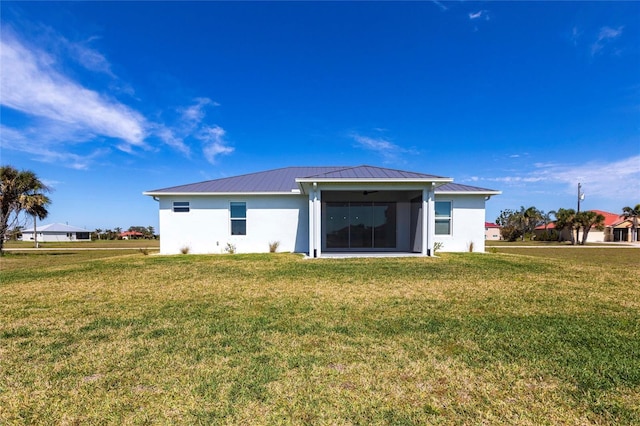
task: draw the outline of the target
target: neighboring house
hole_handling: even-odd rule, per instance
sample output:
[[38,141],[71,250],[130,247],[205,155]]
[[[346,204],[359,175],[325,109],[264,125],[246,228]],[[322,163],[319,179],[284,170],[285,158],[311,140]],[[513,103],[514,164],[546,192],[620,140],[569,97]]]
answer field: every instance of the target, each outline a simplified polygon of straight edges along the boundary
[[144,235],[143,233],[136,231],[125,231],[120,233],[120,237],[125,240],[142,238]]
[[494,223],[489,222],[485,222],[485,240],[499,240],[501,239],[500,232],[500,226]]
[[[59,223],[40,226],[36,226],[37,240],[39,242],[60,242],[83,241],[91,241],[91,231],[81,228]],[[22,241],[34,241],[34,229],[32,228],[22,231]]]
[[[622,239],[627,236],[623,231],[630,226],[624,225],[624,220],[620,215],[600,210],[588,210],[602,215],[605,217],[603,230],[599,230],[594,227],[591,228],[587,237],[587,242],[600,242],[623,241],[627,241],[627,239]],[[564,229],[561,234],[562,240],[566,241],[571,240],[571,236],[568,230]],[[545,230],[545,225],[536,227],[534,233],[538,236],[542,234]],[[555,230],[555,224],[550,222],[547,226],[547,230]]]
[[432,254],[435,242],[442,243],[441,251],[484,251],[485,201],[500,191],[452,183],[451,178],[369,166],[351,167],[290,167],[144,192],[159,202],[160,251],[164,254],[180,253],[184,248],[191,253],[220,253],[232,248],[239,253],[269,252],[269,242],[279,241],[279,251],[305,253],[312,257],[335,253],[361,253],[382,252]]
[[[632,242],[633,236],[632,230],[633,228],[633,219],[629,218],[619,217],[619,221],[613,225],[610,229],[611,230],[610,237],[610,241],[623,242]],[[636,235],[640,235],[640,222],[637,228]]]

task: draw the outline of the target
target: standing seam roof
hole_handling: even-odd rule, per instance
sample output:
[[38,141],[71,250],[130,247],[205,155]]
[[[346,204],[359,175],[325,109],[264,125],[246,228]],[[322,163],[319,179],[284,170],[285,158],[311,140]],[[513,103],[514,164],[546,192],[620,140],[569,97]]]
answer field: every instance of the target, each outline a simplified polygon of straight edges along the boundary
[[[335,166],[323,167],[289,167],[212,180],[148,191],[150,193],[247,193],[280,192],[287,193],[299,188],[296,180],[301,178],[334,179],[440,179],[444,177],[419,173],[363,165],[354,167],[339,167]],[[444,191],[493,191],[493,190],[452,183],[448,183],[437,188],[435,192]]]

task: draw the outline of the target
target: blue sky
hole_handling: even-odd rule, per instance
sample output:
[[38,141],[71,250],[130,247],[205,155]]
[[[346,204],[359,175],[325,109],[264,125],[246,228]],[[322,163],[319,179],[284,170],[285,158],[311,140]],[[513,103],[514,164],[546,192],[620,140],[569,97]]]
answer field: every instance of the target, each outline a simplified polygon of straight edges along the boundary
[[157,204],[142,191],[294,165],[373,165],[453,177],[456,182],[504,191],[487,203],[487,220],[494,221],[501,209],[535,206],[541,209],[575,208],[579,181],[586,196],[582,207],[616,212],[640,201],[640,2],[278,2],[179,2],[1,2],[0,114],[1,163],[35,171],[53,190],[49,217],[44,223],[61,222],[90,229],[158,225]]

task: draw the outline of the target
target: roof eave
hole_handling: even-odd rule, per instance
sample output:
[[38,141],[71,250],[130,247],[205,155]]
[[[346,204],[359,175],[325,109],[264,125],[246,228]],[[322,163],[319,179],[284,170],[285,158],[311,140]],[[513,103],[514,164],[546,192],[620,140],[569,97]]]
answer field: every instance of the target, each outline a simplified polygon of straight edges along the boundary
[[296,189],[288,192],[284,191],[276,191],[262,192],[258,191],[246,192],[176,192],[178,191],[171,192],[158,192],[152,191],[144,192],[141,194],[148,196],[158,197],[163,196],[238,196],[261,195],[301,195],[300,191]]
[[298,183],[444,183],[449,183],[453,182],[453,178],[434,177],[436,178],[297,178],[294,180]]
[[436,194],[441,195],[462,195],[460,194],[469,195],[501,195],[503,191],[493,191],[489,190],[485,191],[462,191],[464,190],[458,191],[438,191],[436,188]]

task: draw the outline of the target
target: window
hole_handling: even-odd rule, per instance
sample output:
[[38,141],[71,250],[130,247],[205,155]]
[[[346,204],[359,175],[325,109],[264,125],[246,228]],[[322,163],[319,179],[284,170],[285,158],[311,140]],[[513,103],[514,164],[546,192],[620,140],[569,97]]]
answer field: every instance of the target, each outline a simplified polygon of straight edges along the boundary
[[246,235],[246,202],[231,202],[230,205],[231,232],[231,235]]
[[451,219],[452,205],[451,201],[435,201],[435,235],[451,235]]
[[190,203],[188,202],[181,202],[175,201],[177,202],[173,202],[173,212],[180,213],[188,213],[190,210]]

